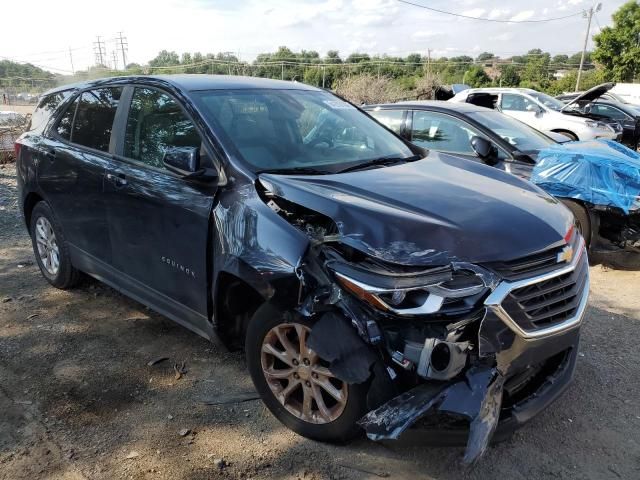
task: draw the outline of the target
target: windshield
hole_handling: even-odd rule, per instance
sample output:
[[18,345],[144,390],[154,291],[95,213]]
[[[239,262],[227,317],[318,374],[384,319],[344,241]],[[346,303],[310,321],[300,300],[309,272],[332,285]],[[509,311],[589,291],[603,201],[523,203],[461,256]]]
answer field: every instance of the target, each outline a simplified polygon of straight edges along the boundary
[[542,149],[556,143],[555,141],[531,127],[517,120],[496,111],[468,112],[468,116],[499,135],[503,139],[520,151],[529,151]]
[[272,172],[331,173],[384,158],[407,159],[414,157],[412,151],[399,139],[369,117],[348,103],[329,93],[320,91],[259,89],[219,90],[196,92],[197,100],[205,115],[216,127],[227,147],[231,146],[254,172]]
[[561,101],[544,93],[536,92],[527,92],[528,94],[546,107],[556,111],[560,111],[566,104]]

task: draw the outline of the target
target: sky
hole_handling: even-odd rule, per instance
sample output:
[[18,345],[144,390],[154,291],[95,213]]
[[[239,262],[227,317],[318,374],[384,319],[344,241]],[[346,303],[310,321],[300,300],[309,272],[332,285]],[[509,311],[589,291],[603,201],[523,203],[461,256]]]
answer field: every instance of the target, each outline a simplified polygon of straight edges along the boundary
[[[503,57],[524,53],[531,48],[540,48],[553,54],[572,54],[581,50],[587,22],[581,15],[553,22],[515,24],[477,21],[440,14],[391,0],[110,0],[98,2],[93,0],[27,0],[3,5],[0,20],[0,58],[30,62],[57,73],[71,73],[70,47],[74,70],[84,69],[95,63],[94,44],[98,35],[104,40],[108,58],[111,63],[118,33],[122,31],[128,43],[127,62],[145,64],[163,49],[184,52],[233,52],[243,60],[250,61],[261,52],[274,51],[283,44],[294,50],[314,50],[323,55],[329,50],[338,50],[343,57],[354,52],[362,52],[404,56],[415,52],[425,55],[430,49],[432,57],[467,55],[474,56],[486,50]],[[532,20],[558,17],[582,11],[594,3],[590,0],[410,0],[415,3],[460,14],[497,20]],[[621,0],[602,0],[602,10],[596,14],[592,26],[592,35],[611,22],[611,14],[625,2]],[[118,68],[122,67],[121,54],[118,50]]]

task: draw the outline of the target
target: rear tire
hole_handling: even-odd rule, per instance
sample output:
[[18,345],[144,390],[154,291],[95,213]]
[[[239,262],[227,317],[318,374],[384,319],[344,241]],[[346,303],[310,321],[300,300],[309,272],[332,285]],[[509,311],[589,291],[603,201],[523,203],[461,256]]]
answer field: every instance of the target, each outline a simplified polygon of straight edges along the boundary
[[35,205],[31,213],[30,228],[31,239],[35,257],[42,274],[51,285],[60,289],[70,289],[80,281],[80,273],[71,263],[68,247],[61,227],[48,204],[42,201]]
[[[304,414],[304,395],[310,392],[317,393],[321,381],[328,379],[318,374],[300,371],[298,365],[302,366],[307,357],[311,357],[311,366],[309,372],[314,372],[315,367],[329,372],[325,365],[320,365],[321,359],[315,360],[313,352],[307,355],[300,347],[298,332],[305,331],[304,336],[313,328],[314,321],[296,314],[287,315],[269,304],[265,304],[256,311],[248,326],[245,348],[248,367],[255,387],[268,409],[286,426],[298,434],[311,439],[328,442],[345,442],[360,434],[361,428],[355,423],[367,412],[366,401],[370,382],[359,384],[348,384],[332,377],[331,382],[336,391],[340,391],[346,400],[332,404],[329,397],[321,402],[330,414],[323,418],[315,396],[312,405],[313,417]],[[274,356],[274,363],[269,363],[269,353],[264,353],[264,348],[274,347],[279,351],[288,351],[279,339],[283,332],[287,335],[282,339],[292,345],[300,353],[299,357],[294,354],[295,359],[286,364]],[[269,372],[282,372],[289,369],[294,372],[297,380],[286,378],[267,379],[265,364]],[[298,380],[301,384],[285,397],[283,393]],[[323,396],[327,396],[327,390],[322,390]],[[306,393],[303,384],[307,385]],[[313,379],[309,375],[316,375]]]
[[566,199],[561,199],[562,203],[568,208],[570,209],[574,216],[579,231],[584,238],[587,249],[589,248],[592,236],[590,217],[586,209],[579,203],[575,201]]

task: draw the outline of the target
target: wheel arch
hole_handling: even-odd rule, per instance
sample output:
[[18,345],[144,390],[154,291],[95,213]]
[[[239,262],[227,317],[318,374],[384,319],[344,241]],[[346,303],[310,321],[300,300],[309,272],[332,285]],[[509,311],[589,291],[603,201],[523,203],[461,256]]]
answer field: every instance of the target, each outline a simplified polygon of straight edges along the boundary
[[564,128],[558,128],[550,130],[555,133],[567,135],[572,137],[576,140],[580,140],[579,136],[574,131]]
[[268,300],[255,288],[245,280],[227,271],[221,271],[216,278],[216,286],[214,294],[215,327],[220,338],[229,349],[236,350],[243,348],[248,325],[251,318],[258,308]]
[[31,192],[26,195],[23,204],[23,213],[26,226],[28,230],[30,230],[31,220],[31,216],[35,205],[44,200],[42,196],[35,192]]

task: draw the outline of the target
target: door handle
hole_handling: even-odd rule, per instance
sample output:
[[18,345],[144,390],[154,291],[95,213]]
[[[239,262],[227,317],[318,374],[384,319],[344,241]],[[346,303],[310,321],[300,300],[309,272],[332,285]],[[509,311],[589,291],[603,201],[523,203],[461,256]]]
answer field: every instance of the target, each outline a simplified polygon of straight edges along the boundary
[[118,186],[123,186],[127,185],[127,181],[125,175],[122,173],[113,174],[111,173],[107,173],[106,175],[106,179],[111,182]]

